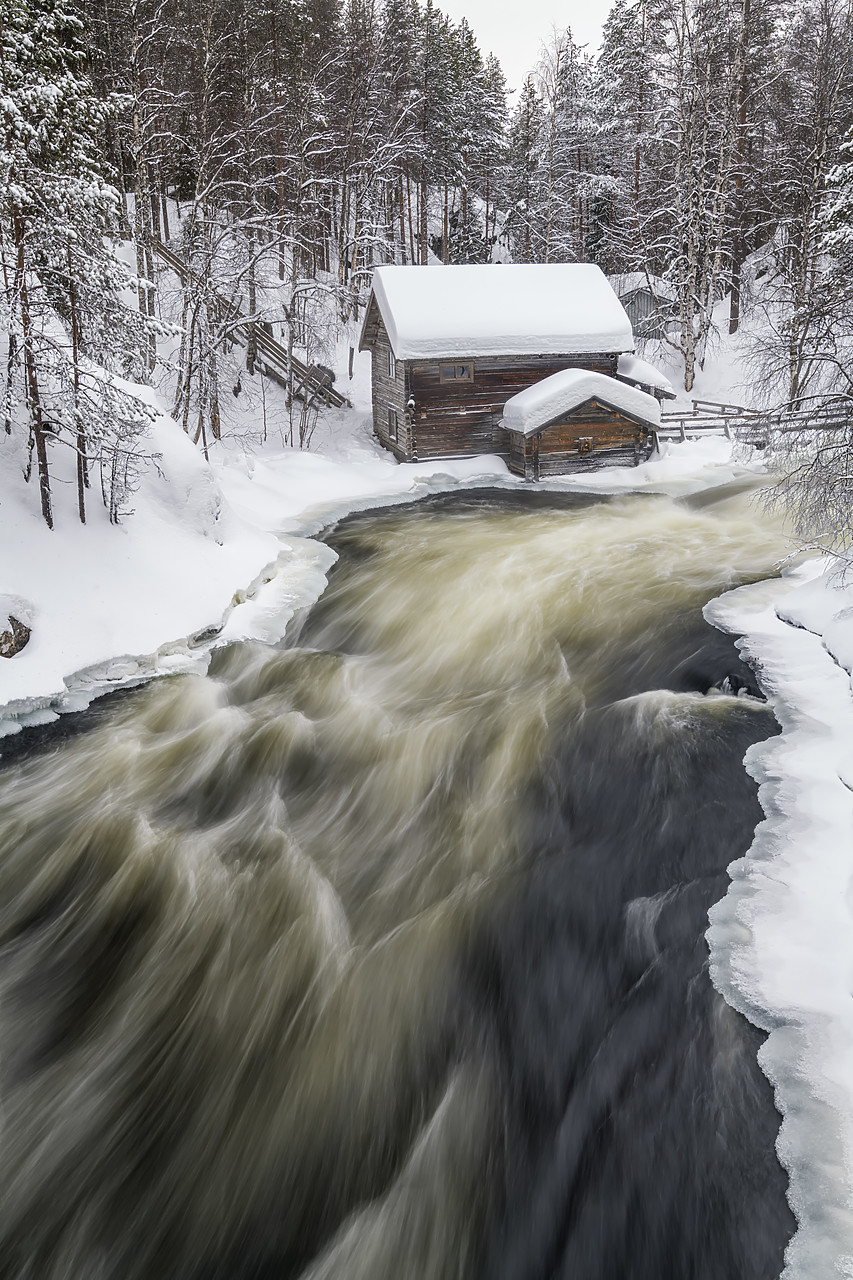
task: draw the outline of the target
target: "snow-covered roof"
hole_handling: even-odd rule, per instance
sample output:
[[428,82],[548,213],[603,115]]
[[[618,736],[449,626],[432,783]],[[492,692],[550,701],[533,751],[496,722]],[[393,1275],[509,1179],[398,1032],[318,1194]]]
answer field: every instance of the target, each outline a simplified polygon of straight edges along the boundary
[[567,369],[551,375],[511,397],[505,404],[501,424],[505,429],[529,435],[592,399],[602,402],[619,411],[654,426],[660,423],[660,404],[655,398],[606,375],[581,369]]
[[617,353],[634,350],[631,322],[603,273],[595,264],[493,264],[426,267],[386,266],[375,269],[372,289],[397,359],[477,357],[491,355]]
[[630,272],[612,275],[608,279],[616,294],[621,298],[639,290],[651,290],[655,297],[662,300],[675,301],[677,297],[677,291],[673,285],[659,277],[641,272]]
[[617,371],[620,377],[648,386],[657,387],[664,391],[672,393],[674,389],[671,382],[666,375],[650,363],[630,353],[619,355],[617,366]]

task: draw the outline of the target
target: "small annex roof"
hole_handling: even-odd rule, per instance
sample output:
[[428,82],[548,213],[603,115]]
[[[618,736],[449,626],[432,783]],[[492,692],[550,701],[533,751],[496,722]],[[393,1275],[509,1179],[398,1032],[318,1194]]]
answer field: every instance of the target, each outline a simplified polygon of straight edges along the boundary
[[617,370],[619,377],[627,381],[643,386],[650,386],[674,397],[674,388],[669,378],[654,365],[632,354],[626,354],[619,355]]
[[[578,264],[500,264],[444,266],[382,266],[373,273],[373,294],[397,359],[446,359],[495,355],[617,353],[634,351],[631,322],[604,274],[595,264]],[[372,303],[368,307],[360,346],[367,345]]]
[[505,403],[501,427],[530,436],[593,398],[634,419],[654,427],[660,424],[660,404],[654,397],[606,375],[581,369],[567,369],[554,374],[516,394]]

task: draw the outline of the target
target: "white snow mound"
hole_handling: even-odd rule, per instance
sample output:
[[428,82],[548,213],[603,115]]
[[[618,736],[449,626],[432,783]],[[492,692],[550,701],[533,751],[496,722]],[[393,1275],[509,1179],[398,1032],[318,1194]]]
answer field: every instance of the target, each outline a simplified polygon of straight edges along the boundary
[[510,398],[504,406],[502,425],[505,429],[529,435],[594,398],[631,417],[654,426],[660,423],[660,404],[654,397],[603,374],[581,369],[566,369],[548,377]]
[[654,365],[630,353],[619,355],[617,366],[617,372],[620,377],[642,384],[656,387],[673,394],[674,390],[671,380]]
[[433,266],[385,266],[375,269],[373,291],[397,359],[478,357],[492,355],[614,353],[634,351],[632,323],[603,273],[595,264],[594,263]]

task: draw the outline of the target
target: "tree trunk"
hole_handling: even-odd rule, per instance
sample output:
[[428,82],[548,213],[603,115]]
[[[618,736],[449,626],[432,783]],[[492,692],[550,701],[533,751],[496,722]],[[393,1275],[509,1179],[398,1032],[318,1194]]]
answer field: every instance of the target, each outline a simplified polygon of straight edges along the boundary
[[250,258],[248,277],[248,299],[249,315],[252,319],[252,323],[247,327],[247,346],[246,367],[250,376],[254,375],[255,369],[256,354],[255,317],[257,308],[255,260],[255,245],[254,228],[250,226],[247,233]]
[[194,353],[196,322],[196,317],[193,313],[187,344],[187,352],[182,392],[183,400],[182,425],[184,432],[188,434],[188,422],[190,407]]
[[414,226],[412,214],[411,183],[409,168],[407,163],[405,176],[407,199],[410,251],[410,260],[413,265],[417,262],[415,251],[414,232]]
[[74,415],[76,431],[76,468],[78,511],[81,524],[86,524],[85,505],[85,489],[88,485],[86,441],[80,405],[79,368],[79,335],[76,290],[73,273],[70,243],[67,252],[69,276],[68,282],[71,325],[74,399]]
[[161,187],[162,223],[162,228],[163,238],[167,243],[170,239],[170,231],[168,215],[168,202],[167,185],[162,178],[162,167],[160,171],[161,179],[160,183]]
[[490,194],[489,173],[487,168],[485,175],[485,206],[484,229],[485,241],[484,256],[486,263],[491,259],[489,240],[489,216]]
[[[749,60],[743,49],[743,53],[738,93],[739,97],[734,204],[734,226],[729,334],[736,333],[739,326],[741,306],[741,279],[743,263],[745,259],[745,229],[744,170],[746,155],[748,68]],[[741,44],[745,47],[750,16],[750,0],[743,0]]]
[[403,265],[407,265],[406,235],[404,197],[403,175],[401,170],[399,181],[399,210],[400,232],[401,260]]
[[221,422],[218,373],[218,360],[215,347],[211,346],[209,358],[209,368],[208,372],[209,382],[209,397],[211,433],[214,440],[219,440],[221,436]]
[[420,240],[420,259],[421,265],[428,265],[428,195],[426,174],[422,171],[420,186],[420,226],[419,230]]
[[443,220],[443,234],[442,257],[444,264],[448,264],[450,259],[449,252],[449,219],[448,196],[448,184],[445,180],[444,185]]
[[34,440],[38,469],[40,498],[42,515],[49,529],[54,528],[48,459],[33,338],[32,322],[26,276],[24,230],[19,216],[16,212],[13,216],[13,225],[17,254],[17,268],[20,281],[20,302],[25,375],[32,436]]

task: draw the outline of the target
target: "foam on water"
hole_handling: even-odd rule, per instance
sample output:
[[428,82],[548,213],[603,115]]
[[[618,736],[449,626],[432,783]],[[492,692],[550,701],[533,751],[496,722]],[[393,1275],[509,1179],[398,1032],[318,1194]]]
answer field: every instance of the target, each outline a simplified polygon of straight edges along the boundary
[[749,698],[703,696],[733,673],[750,685],[730,640],[701,619],[708,596],[770,571],[780,538],[737,497],[698,509],[663,498],[473,494],[346,522],[330,536],[328,590],[277,646],[250,640],[218,648],[206,671],[157,682],[93,713],[91,731],[11,763],[0,777],[0,1274],[19,1280],[279,1280],[282,1276],[516,1280],[556,1276],[772,1280],[792,1226],[773,1146],[779,1120],[755,1060],[761,1037],[710,986],[704,937],[707,908],[725,893],[725,864],[747,848],[758,813],[742,754],[775,728],[767,707]]

